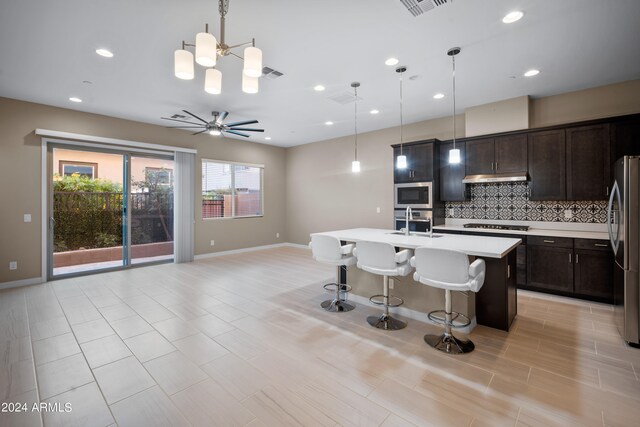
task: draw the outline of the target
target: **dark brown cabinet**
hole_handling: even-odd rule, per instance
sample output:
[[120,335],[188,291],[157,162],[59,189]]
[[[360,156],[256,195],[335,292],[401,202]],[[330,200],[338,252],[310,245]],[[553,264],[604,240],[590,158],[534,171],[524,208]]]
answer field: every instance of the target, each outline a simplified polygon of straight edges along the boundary
[[541,237],[528,237],[527,254],[527,283],[525,288],[543,291],[549,291],[571,296],[591,298],[609,302],[613,299],[613,286],[612,282],[614,263],[607,241],[602,240]]
[[612,163],[616,161],[617,159],[626,155],[640,155],[640,115],[635,115],[633,116],[619,119],[611,123],[610,129],[611,141],[613,149]]
[[490,174],[494,173],[494,140],[493,138],[468,141],[466,143],[466,158],[465,167],[467,175]]
[[471,140],[466,142],[466,171],[467,175],[491,174],[500,173],[527,172],[527,134],[514,134],[491,138]]
[[440,183],[440,201],[464,201],[466,198],[466,186],[462,181],[465,175],[465,142],[456,142],[456,148],[460,150],[461,160],[460,164],[449,164],[448,160],[449,156],[449,152],[453,147],[453,143],[443,143],[439,145]]
[[605,200],[608,195],[610,182],[610,132],[608,124],[566,128],[566,191],[568,200]]
[[528,171],[530,178],[529,188],[530,190],[530,200],[566,200],[566,154],[565,133],[564,129],[553,130],[534,132],[528,133]]
[[527,287],[538,288],[569,293],[573,291],[573,244],[572,239],[559,239],[551,238],[529,237],[527,244]]
[[434,177],[434,147],[435,143],[432,142],[428,143],[421,143],[413,145],[404,144],[402,148],[402,154],[406,156],[407,160],[407,167],[404,169],[398,169],[395,165],[396,160],[401,152],[400,146],[394,146],[394,183],[400,183],[433,181]]

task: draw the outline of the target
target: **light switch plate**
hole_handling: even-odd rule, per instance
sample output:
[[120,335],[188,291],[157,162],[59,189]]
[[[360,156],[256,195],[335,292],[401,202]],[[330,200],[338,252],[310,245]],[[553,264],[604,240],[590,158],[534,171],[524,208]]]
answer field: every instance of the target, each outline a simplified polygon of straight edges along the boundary
[[215,242],[216,241],[212,240],[210,242],[210,246],[214,246]]
[[381,208],[379,207],[376,208],[376,213],[379,213],[377,214],[381,213]]
[[573,213],[572,210],[568,209],[566,210],[564,210],[564,218],[567,219],[571,219],[573,217]]
[[30,223],[32,220],[31,214],[24,214],[24,222],[26,223]]
[[17,268],[17,261],[10,261],[9,264],[9,270],[16,270]]

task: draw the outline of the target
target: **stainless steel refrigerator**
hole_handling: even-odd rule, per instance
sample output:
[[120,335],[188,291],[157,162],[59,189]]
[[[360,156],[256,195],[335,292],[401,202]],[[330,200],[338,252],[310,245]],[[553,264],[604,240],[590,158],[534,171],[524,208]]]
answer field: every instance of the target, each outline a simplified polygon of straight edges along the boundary
[[615,256],[614,277],[614,293],[615,315],[617,327],[625,341],[634,346],[640,345],[640,293],[639,289],[640,235],[640,156],[626,156],[619,159],[614,165],[615,170],[614,181],[610,195],[607,213],[607,221],[610,241]]

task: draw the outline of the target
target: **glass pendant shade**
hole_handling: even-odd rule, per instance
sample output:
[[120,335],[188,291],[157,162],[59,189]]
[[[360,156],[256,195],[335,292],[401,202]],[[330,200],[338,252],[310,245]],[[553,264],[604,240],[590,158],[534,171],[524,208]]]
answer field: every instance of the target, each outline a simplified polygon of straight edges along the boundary
[[461,161],[461,153],[459,149],[453,149],[449,150],[449,163],[452,164],[459,164]]
[[221,93],[222,74],[219,70],[212,68],[206,70],[205,79],[205,92],[212,94],[216,94],[216,95]]
[[250,94],[253,94],[258,93],[259,87],[259,82],[257,77],[251,77],[244,74],[243,73],[242,80],[242,88],[243,92]]
[[243,74],[249,77],[259,78],[262,74],[262,51],[255,47],[249,47],[245,48],[244,53],[244,63]]
[[217,40],[212,34],[204,32],[196,34],[195,60],[198,64],[207,67],[212,67],[216,65],[217,53]]
[[174,72],[176,77],[182,79],[186,80],[190,80],[194,78],[194,63],[193,54],[186,50],[181,49],[174,52]]
[[396,166],[396,168],[401,169],[405,169],[407,166],[407,160],[405,155],[401,155],[397,157]]
[[352,172],[355,173],[359,173],[361,169],[360,166],[360,162],[356,160],[355,160],[353,161],[352,162]]

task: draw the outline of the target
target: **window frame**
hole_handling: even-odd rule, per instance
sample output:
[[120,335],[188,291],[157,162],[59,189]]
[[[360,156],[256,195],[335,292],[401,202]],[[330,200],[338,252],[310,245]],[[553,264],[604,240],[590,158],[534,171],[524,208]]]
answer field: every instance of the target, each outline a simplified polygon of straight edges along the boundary
[[86,162],[71,160],[59,160],[59,174],[61,177],[65,177],[64,168],[65,165],[76,166],[89,166],[93,168],[93,172],[90,179],[98,179],[98,163],[92,162]]
[[[256,164],[213,159],[205,158],[201,158],[200,167],[201,178],[200,180],[202,183],[203,175],[203,169],[205,162],[216,163],[230,166],[229,167],[231,178],[231,206],[232,216],[212,217],[206,218],[202,216],[202,196],[205,190],[202,187],[199,195],[200,201],[200,215],[203,221],[216,220],[243,219],[252,218],[260,218],[264,217],[265,213],[264,201],[265,197],[264,182],[264,178],[265,166],[262,164]],[[236,193],[235,178],[236,166],[256,168],[260,169],[260,208],[261,214],[257,215],[236,215],[235,197]]]

